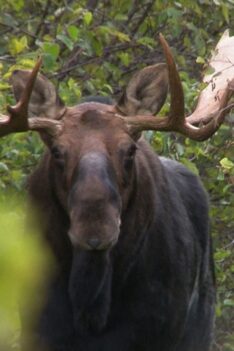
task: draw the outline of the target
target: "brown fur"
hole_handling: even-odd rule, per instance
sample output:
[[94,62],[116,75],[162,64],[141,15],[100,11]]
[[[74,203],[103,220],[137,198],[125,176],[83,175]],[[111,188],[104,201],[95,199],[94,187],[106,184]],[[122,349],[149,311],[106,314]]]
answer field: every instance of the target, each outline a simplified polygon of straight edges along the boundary
[[[43,227],[43,233],[57,261],[57,273],[49,285],[47,300],[44,306],[35,331],[39,338],[32,348],[44,351],[44,347],[53,351],[208,351],[212,333],[215,293],[210,240],[208,232],[208,205],[206,195],[197,177],[175,162],[158,157],[144,140],[132,136],[122,118],[116,116],[117,111],[139,113],[139,101],[132,97],[137,91],[137,97],[144,100],[143,110],[159,109],[165,98],[167,84],[164,73],[154,86],[155,76],[142,73],[132,81],[118,107],[95,102],[84,103],[70,108],[62,107],[54,97],[54,89],[44,78],[40,80],[51,93],[48,97],[49,112],[57,111],[54,118],[61,118],[62,112],[63,133],[53,137],[41,129],[41,136],[48,148],[39,166],[29,180],[29,192],[33,205],[37,208]],[[40,113],[41,92],[39,83],[33,97]],[[152,100],[153,93],[153,89],[165,86],[158,93],[154,104]],[[22,86],[23,79],[18,79],[17,90]],[[16,77],[26,74],[19,72]],[[156,67],[156,77],[160,73]]]

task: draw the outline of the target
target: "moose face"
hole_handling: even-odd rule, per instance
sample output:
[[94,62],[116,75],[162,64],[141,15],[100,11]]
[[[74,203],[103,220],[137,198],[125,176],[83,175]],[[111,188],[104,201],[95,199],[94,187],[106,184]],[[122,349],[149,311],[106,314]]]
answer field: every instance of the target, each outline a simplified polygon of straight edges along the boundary
[[[61,205],[67,213],[70,219],[70,228],[68,234],[74,247],[79,247],[89,250],[102,250],[110,248],[117,242],[120,231],[121,214],[124,210],[129,199],[136,175],[134,157],[137,157],[137,140],[143,130],[177,131],[195,140],[204,140],[208,138],[218,129],[224,118],[226,112],[225,108],[230,97],[230,90],[228,85],[218,100],[218,107],[213,105],[211,96],[210,108],[208,116],[199,116],[199,109],[195,110],[193,114],[185,118],[184,111],[184,101],[182,85],[169,46],[161,34],[160,41],[168,64],[161,63],[147,67],[136,73],[130,81],[117,104],[112,106],[93,102],[85,103],[69,108],[65,107],[58,96],[52,83],[42,75],[37,75],[42,61],[37,62],[32,72],[19,70],[13,73],[12,79],[13,89],[17,102],[16,106],[8,107],[9,115],[0,115],[0,136],[15,132],[25,131],[30,129],[38,131],[50,150],[50,160],[53,185]],[[168,116],[163,118],[154,115],[160,110],[165,101],[169,84],[171,95],[171,104]],[[201,123],[201,127],[192,125]]]
[[59,136],[48,140],[48,136],[43,137],[48,143],[51,154],[51,161],[54,177],[55,187],[58,199],[70,218],[70,228],[68,234],[73,246],[87,250],[104,250],[110,248],[117,242],[120,230],[121,218],[121,213],[127,203],[134,174],[134,158],[136,151],[136,145],[134,141],[128,134],[122,120],[114,117],[114,110],[112,106],[95,103],[85,103],[67,110],[64,120],[64,132]]
[[[64,106],[59,98],[53,85],[45,76],[38,75],[35,79],[27,111],[29,124],[40,119],[49,124],[47,128],[36,127],[50,152],[50,162],[53,186],[58,200],[70,219],[70,227],[68,231],[68,235],[74,248],[89,250],[108,250],[116,244],[120,233],[121,215],[126,207],[133,187],[135,172],[135,165],[134,161],[137,151],[136,142],[141,133],[132,134],[126,126],[124,115],[131,113],[140,113],[150,111],[157,112],[165,100],[167,93],[167,69],[165,64],[159,64],[141,71],[130,83],[128,89],[122,96],[118,105],[114,106],[93,102],[89,102],[68,108]],[[12,75],[13,88],[16,99],[20,99],[31,73],[27,71],[17,71]],[[159,85],[156,96],[150,93]],[[57,124],[62,128],[59,132],[53,129]]]

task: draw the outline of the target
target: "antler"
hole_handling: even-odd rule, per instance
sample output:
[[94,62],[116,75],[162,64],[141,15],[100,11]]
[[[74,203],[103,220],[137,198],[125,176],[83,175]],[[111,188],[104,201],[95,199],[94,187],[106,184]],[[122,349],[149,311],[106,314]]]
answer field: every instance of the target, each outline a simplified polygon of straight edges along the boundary
[[41,129],[46,130],[47,133],[54,135],[60,132],[62,127],[61,121],[60,122],[46,118],[42,118],[36,117],[28,119],[28,106],[33,89],[34,84],[42,62],[40,57],[30,75],[24,90],[19,100],[15,106],[8,106],[7,109],[9,115],[0,114],[0,137],[4,136],[11,133],[21,132],[31,130],[36,130],[40,131]]
[[[218,91],[219,95],[218,98],[213,94],[208,98],[216,99],[214,104],[210,101],[206,101],[206,116],[199,115],[199,109],[197,108],[192,115],[185,118],[184,105],[184,97],[183,90],[179,75],[169,46],[162,34],[160,34],[159,39],[162,46],[168,67],[170,92],[171,98],[171,104],[169,114],[168,116],[163,118],[156,116],[144,116],[146,115],[129,116],[124,119],[131,134],[136,134],[144,130],[171,131],[176,131],[192,139],[202,141],[207,139],[212,136],[222,123],[227,112],[231,109],[232,105],[228,107],[227,104],[233,92],[233,87],[230,86],[234,83],[234,78],[231,83],[232,84],[226,84],[225,88],[221,93]],[[197,127],[193,124],[204,124],[204,125]]]

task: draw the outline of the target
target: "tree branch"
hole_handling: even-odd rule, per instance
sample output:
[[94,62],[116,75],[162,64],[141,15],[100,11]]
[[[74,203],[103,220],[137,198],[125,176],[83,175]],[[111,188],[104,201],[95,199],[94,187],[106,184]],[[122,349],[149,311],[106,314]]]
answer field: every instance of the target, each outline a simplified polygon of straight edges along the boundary
[[87,5],[86,5],[88,9],[92,11],[93,10],[98,6],[99,0],[88,0],[87,3]]
[[17,32],[21,32],[35,39],[36,39],[35,35],[34,34],[27,31],[23,29],[18,27],[14,27],[13,25],[5,24],[7,23],[0,22],[0,26],[6,27],[12,30],[12,29]]
[[[41,31],[45,21],[46,16],[47,17],[50,7],[52,3],[51,0],[47,0],[47,2],[44,9],[43,13],[41,17],[41,20],[38,26],[35,31],[35,38],[36,38],[35,40],[37,39]],[[33,44],[35,44],[35,41],[34,42]]]
[[134,33],[136,33],[138,30],[140,26],[144,21],[148,14],[148,13],[152,7],[154,3],[154,1],[153,1],[149,2],[149,3],[145,5],[145,9],[140,17],[133,27],[131,28],[131,32]]

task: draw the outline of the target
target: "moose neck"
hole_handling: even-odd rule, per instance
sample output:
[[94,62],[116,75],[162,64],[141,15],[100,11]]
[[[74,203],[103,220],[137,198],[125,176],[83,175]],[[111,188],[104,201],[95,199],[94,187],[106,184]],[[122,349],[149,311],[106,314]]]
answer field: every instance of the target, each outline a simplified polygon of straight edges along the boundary
[[[121,231],[118,242],[112,253],[115,286],[114,291],[120,293],[131,272],[138,263],[140,258],[139,251],[143,249],[148,244],[149,236],[152,226],[155,228],[163,226],[161,218],[167,218],[167,210],[165,206],[166,201],[159,201],[166,197],[166,191],[167,183],[161,163],[159,159],[154,153],[145,141],[141,139],[138,144],[138,151],[135,163],[135,179],[132,185],[132,188],[128,204],[125,210],[122,214],[122,220]],[[158,236],[154,228],[154,236]],[[151,161],[153,157],[154,162]]]
[[74,251],[73,256],[72,265],[69,282],[69,293],[75,317],[74,324],[77,332],[83,335],[93,331],[95,333],[100,331],[105,327],[110,310],[112,277],[112,266],[110,263],[109,253],[102,251]]

